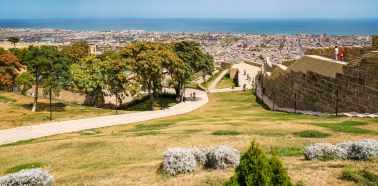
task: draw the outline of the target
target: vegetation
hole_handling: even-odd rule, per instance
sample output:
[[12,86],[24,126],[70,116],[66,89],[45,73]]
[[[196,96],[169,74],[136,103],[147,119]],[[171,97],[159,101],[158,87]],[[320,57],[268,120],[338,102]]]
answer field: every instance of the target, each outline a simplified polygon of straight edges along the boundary
[[360,185],[375,186],[378,184],[378,175],[373,174],[373,173],[368,170],[358,170],[350,168],[346,168],[342,170],[342,174],[341,178],[345,180],[352,181]]
[[216,87],[217,89],[228,88],[236,87],[237,86],[235,80],[234,80],[230,78],[230,74],[229,73],[225,75],[217,85]]
[[89,44],[85,41],[81,40],[76,42],[75,42],[70,45],[66,46],[63,46],[62,50],[63,52],[64,53],[74,61],[77,62],[81,60],[81,59],[89,56]]
[[29,169],[40,168],[44,166],[44,164],[39,162],[32,162],[34,163],[29,163],[23,164],[13,167],[10,168],[4,171],[6,172],[3,172],[7,174],[14,173],[15,173],[25,169]]
[[312,123],[312,124],[317,126],[324,127],[337,132],[350,133],[359,134],[364,133],[368,133],[373,132],[366,129],[358,128],[358,126],[368,125],[367,124],[366,122],[354,121],[342,121],[344,122],[336,123]]
[[16,47],[16,43],[20,42],[20,38],[16,36],[12,36],[8,38],[8,41],[12,43],[14,46],[15,49]]
[[255,141],[253,141],[250,148],[242,155],[239,166],[236,167],[234,176],[232,176],[230,180],[225,183],[225,185],[286,185],[292,185],[290,177],[288,175],[287,170],[283,165],[281,161],[277,156],[275,152],[273,152],[272,156],[269,158]]
[[32,112],[36,111],[37,107],[39,92],[39,86],[42,85],[44,95],[48,95],[51,97],[54,95],[59,95],[59,94],[63,87],[68,85],[70,78],[70,74],[69,67],[72,61],[54,46],[44,46],[40,47],[30,47],[26,54],[24,61],[27,66],[29,72],[34,75],[35,81],[35,90],[34,101],[33,105]]
[[171,46],[167,44],[151,42],[137,42],[123,48],[121,53],[133,70],[137,81],[148,93],[149,97],[149,108],[151,111],[154,110],[154,105],[155,99],[160,92],[162,88],[163,72],[163,68],[170,66],[177,63],[178,59]]
[[14,80],[19,71],[23,68],[23,67],[15,55],[8,51],[7,51],[0,55],[0,86],[8,86],[8,87],[14,84]]
[[219,130],[215,131],[211,134],[216,135],[237,135],[241,134],[241,132],[232,130]]
[[21,89],[21,93],[22,95],[26,95],[26,92],[32,87],[34,80],[33,76],[29,73],[28,72],[24,72],[22,73],[17,75],[15,79],[15,84],[19,86]]
[[[230,168],[222,170],[199,170],[194,173],[185,174],[175,177],[162,177],[156,173],[161,163],[161,156],[164,150],[169,147],[207,147],[225,145],[233,147],[244,153],[250,146],[250,139],[256,139],[261,144],[261,148],[278,147],[277,153],[285,164],[293,183],[303,180],[308,184],[321,182],[327,185],[346,185],[351,183],[340,178],[340,173],[344,167],[361,167],[376,171],[378,160],[360,161],[348,160],[331,162],[315,161],[304,161],[302,156],[293,155],[302,148],[320,141],[315,138],[303,138],[292,134],[297,131],[314,130],[319,130],[319,126],[312,123],[341,123],[345,121],[363,122],[367,124],[362,127],[371,131],[376,131],[377,119],[369,118],[323,117],[296,114],[272,112],[264,109],[256,102],[256,98],[248,91],[208,94],[209,102],[203,107],[193,112],[172,117],[132,124],[95,129],[101,132],[94,135],[84,135],[80,132],[57,135],[0,146],[0,174],[12,167],[33,162],[41,162],[56,178],[54,185],[96,185],[100,183],[106,185],[174,185],[178,183],[184,183],[188,185],[202,185],[208,181],[215,184],[224,182],[234,174],[234,170]],[[45,122],[47,121],[46,100],[40,98],[39,112],[31,113],[28,109],[33,98],[0,91],[1,96],[16,102],[8,101],[0,104],[0,128],[7,128]],[[55,117],[56,121],[114,114],[115,111],[81,106],[73,104],[54,102],[56,111]],[[376,138],[376,133],[364,133],[354,134],[338,132],[324,128],[333,137],[320,139],[325,142],[342,142],[348,139]],[[238,135],[227,135],[223,136],[211,135],[216,130],[233,130],[243,132]],[[132,177],[136,179],[124,179]]]
[[307,131],[303,131],[295,133],[294,134],[301,137],[306,138],[322,138],[329,137],[330,135],[330,134],[314,130],[305,130]]

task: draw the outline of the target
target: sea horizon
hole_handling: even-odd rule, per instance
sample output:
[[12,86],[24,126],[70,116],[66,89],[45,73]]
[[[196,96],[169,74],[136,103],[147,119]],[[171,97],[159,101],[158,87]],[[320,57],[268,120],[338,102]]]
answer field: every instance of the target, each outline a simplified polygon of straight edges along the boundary
[[143,30],[149,32],[193,32],[200,33],[207,32],[226,33],[249,34],[297,34],[302,33],[314,35],[317,34],[343,35],[347,36],[356,35],[367,35],[378,34],[378,18],[343,18],[337,19],[315,18],[305,18],[301,19],[295,18],[29,18],[27,19],[0,19],[0,28],[39,29],[61,29],[85,31],[107,31],[136,30]]

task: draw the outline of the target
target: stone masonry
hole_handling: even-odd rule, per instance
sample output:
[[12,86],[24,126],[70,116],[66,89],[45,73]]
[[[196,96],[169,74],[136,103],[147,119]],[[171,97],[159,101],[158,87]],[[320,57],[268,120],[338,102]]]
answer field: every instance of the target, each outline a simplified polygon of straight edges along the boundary
[[[345,112],[372,113],[378,113],[378,52],[373,51],[365,54],[357,58],[358,63],[350,63],[343,67],[343,73],[336,73],[336,78],[322,75],[308,70],[307,73],[301,72],[289,71],[280,75],[276,78],[263,77],[264,93],[276,102],[277,106],[285,108],[294,108],[296,104],[297,110],[305,110],[319,112],[329,112],[334,113],[336,110],[336,100],[338,100],[338,112]],[[377,40],[374,40],[375,44],[377,44]]]

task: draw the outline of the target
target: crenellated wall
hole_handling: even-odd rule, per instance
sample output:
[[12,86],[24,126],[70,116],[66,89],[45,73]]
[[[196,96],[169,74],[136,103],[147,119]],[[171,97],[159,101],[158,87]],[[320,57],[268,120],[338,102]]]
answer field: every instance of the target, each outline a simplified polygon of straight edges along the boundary
[[[378,52],[370,52],[362,56],[359,63],[355,64],[342,65],[340,70],[335,69],[334,72],[321,73],[323,71],[311,70],[313,68],[318,68],[312,64],[307,64],[312,60],[317,61],[322,68],[333,68],[332,65],[336,65],[333,60],[329,60],[328,62],[324,59],[313,56],[307,56],[305,60],[301,59],[292,65],[287,67],[277,65],[272,71],[265,73],[263,81],[265,95],[275,100],[276,105],[283,108],[294,108],[296,100],[297,110],[305,110],[323,112],[335,112],[336,108],[336,92],[338,91],[339,112],[378,113]],[[294,68],[295,64],[298,67]],[[325,61],[318,61],[321,59]]]
[[[373,46],[352,46],[354,47],[347,46],[345,47],[339,46],[339,49],[344,48],[345,50],[345,56],[344,61],[349,62],[350,62],[357,59],[361,56],[368,53],[369,52],[374,50]],[[332,47],[328,47],[326,48],[307,48],[305,54],[308,55],[316,55],[325,57],[333,59],[335,58],[334,49],[336,48]],[[374,41],[377,43],[378,43],[378,41]],[[378,39],[376,39],[374,40],[378,40]],[[374,35],[373,38],[374,39]]]

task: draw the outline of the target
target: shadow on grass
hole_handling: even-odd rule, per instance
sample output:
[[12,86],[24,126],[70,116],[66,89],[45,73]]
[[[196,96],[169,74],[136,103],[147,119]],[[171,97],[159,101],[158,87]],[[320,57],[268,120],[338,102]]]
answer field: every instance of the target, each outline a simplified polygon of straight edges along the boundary
[[[67,105],[63,103],[52,103],[52,111],[55,112],[61,112],[65,111],[65,108]],[[36,109],[37,113],[39,111],[49,111],[50,107],[50,104],[48,103],[38,103],[37,106],[37,111]],[[33,106],[33,104],[21,104],[23,105],[19,105],[25,109],[30,110],[31,110]]]

